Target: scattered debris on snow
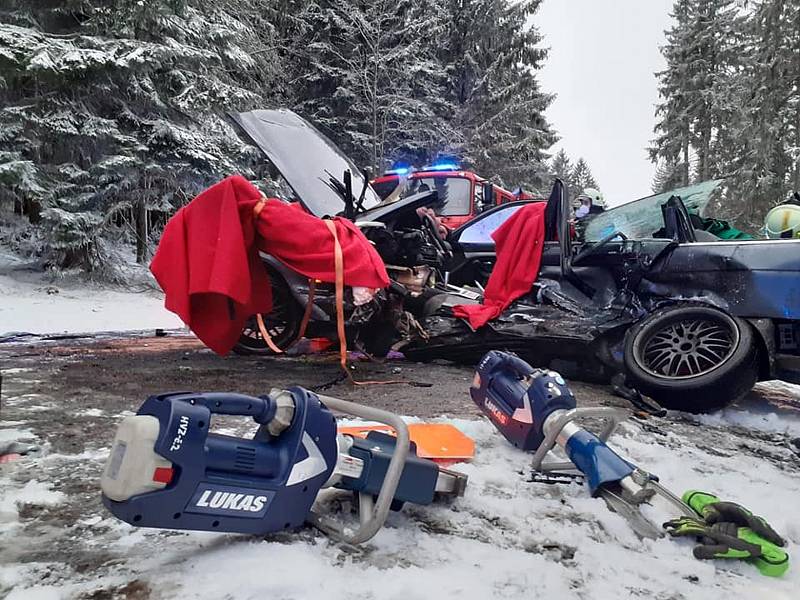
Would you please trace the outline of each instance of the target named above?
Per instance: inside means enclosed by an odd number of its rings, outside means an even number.
[[[0,527],[12,527],[19,517],[18,509],[20,505],[26,504],[42,506],[52,506],[63,501],[65,497],[63,493],[52,490],[50,484],[34,480],[29,481],[21,487],[15,488],[8,482],[4,482],[0,479],[3,484],[3,489],[0,495]]]

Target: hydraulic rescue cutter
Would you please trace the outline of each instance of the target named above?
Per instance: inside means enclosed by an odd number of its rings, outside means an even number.
[[[419,458],[404,421],[392,413],[317,394],[298,386],[257,397],[227,393],[171,393],[148,397],[135,416],[127,417],[120,425],[101,480],[104,505],[119,519],[135,526],[244,533],[260,535],[299,527],[307,521],[338,540],[356,545],[372,538],[384,524],[390,509],[399,509],[403,503],[429,504],[437,498],[463,496],[467,476],[441,468],[433,461]],[[357,498],[358,522],[343,521],[321,512],[314,505],[323,487],[351,491]],[[251,440],[208,431],[213,414],[251,417],[259,426]],[[338,433],[334,411],[386,424],[394,430],[395,436],[371,430],[364,439]]]
[[[654,522],[641,512],[643,505],[652,505],[659,510],[645,512],[661,513],[665,517],[696,517],[696,513],[680,498],[661,485],[656,476],[620,457],[606,443],[628,412],[618,408],[600,407],[577,408],[575,397],[559,373],[547,370],[535,369],[515,355],[493,350],[480,360],[470,392],[472,399],[507,440],[520,449],[532,453],[533,482],[560,483],[584,478],[592,495],[602,497],[610,508],[624,517],[640,537],[655,538],[663,536],[662,521]],[[576,422],[591,417],[604,423],[601,433],[597,436]],[[557,445],[562,449],[567,459],[552,459]]]

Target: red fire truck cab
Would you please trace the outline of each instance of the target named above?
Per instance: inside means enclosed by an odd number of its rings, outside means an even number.
[[[417,170],[406,168],[396,168],[373,180],[370,184],[384,201],[391,202],[399,198],[423,191],[434,190],[438,192],[438,203],[432,207],[445,225],[452,229],[459,227],[485,210],[506,202],[523,199],[535,199],[526,194],[515,195],[511,192],[494,184],[470,171],[460,170],[457,164],[445,163]]]

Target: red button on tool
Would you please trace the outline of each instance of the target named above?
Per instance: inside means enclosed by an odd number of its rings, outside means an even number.
[[[173,469],[166,467],[160,467],[155,469],[152,480],[160,483],[169,484],[173,476]]]

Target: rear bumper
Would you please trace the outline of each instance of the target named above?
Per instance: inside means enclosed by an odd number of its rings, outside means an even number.
[[[774,364],[774,373],[776,378],[791,383],[800,384],[800,356],[796,355],[780,354],[776,354]]]

